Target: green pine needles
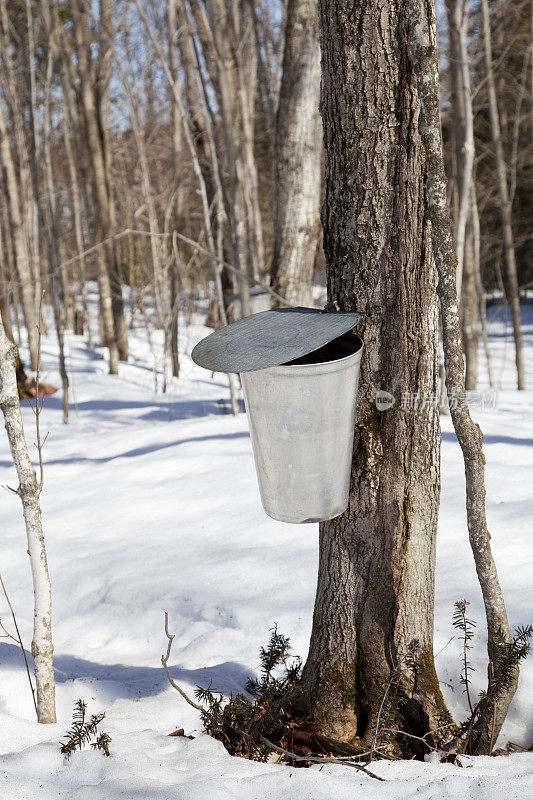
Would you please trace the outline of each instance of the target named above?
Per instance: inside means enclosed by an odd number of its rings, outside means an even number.
[[[464,599],[455,603],[455,610],[453,616],[453,624],[461,633],[463,645],[462,668],[460,679],[466,693],[470,711],[468,719],[463,722],[459,729],[464,752],[469,752],[470,742],[475,723],[482,713],[489,712],[493,714],[497,699],[511,686],[520,663],[531,652],[531,639],[533,635],[533,625],[518,626],[511,642],[505,642],[502,636],[498,652],[498,661],[490,664],[491,677],[487,691],[483,690],[479,693],[477,702],[474,706],[471,697],[471,686],[470,675],[473,669],[468,659],[468,654],[472,647],[470,643],[473,639],[476,623],[467,617],[467,609],[469,602]]]
[[[242,693],[227,698],[217,689],[197,687],[195,696],[206,708],[201,713],[204,730],[210,735],[223,742],[230,754],[264,762],[268,759],[270,749],[262,739],[280,740],[289,726],[290,697],[301,675],[301,660],[290,656],[290,640],[273,627],[267,647],[260,650],[261,674],[259,680],[250,677],[246,684],[247,697]]]
[[[476,626],[475,621],[471,620],[467,617],[467,607],[470,603],[465,599],[455,602],[455,611],[453,615],[453,626],[461,631],[463,643],[463,667],[460,676],[460,682],[465,687],[463,691],[467,696],[468,703],[471,714],[475,713],[474,712],[470,694],[470,673],[475,670],[471,665],[468,659],[468,652],[472,649],[470,643],[474,636],[474,630]]]
[[[66,740],[60,743],[61,746],[60,751],[68,760],[76,750],[82,750],[85,745],[90,744],[91,748],[100,751],[106,756],[110,756],[110,751],[109,746],[112,738],[106,733],[98,731],[98,727],[105,717],[105,713],[94,714],[87,718],[87,704],[79,698],[74,705],[72,727],[65,734]],[[93,743],[90,739],[94,739]]]

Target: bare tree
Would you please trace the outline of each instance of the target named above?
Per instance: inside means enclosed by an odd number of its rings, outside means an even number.
[[[19,482],[18,490],[13,490],[21,498],[27,537],[27,547],[31,565],[34,595],[34,620],[32,649],[35,665],[38,721],[42,723],[56,723],[55,700],[55,688],[53,662],[51,588],[48,570],[39,499],[42,487],[42,466],[39,431],[37,431],[37,441],[41,466],[41,478],[39,482],[30,459],[25,439],[18,395],[16,376],[17,349],[6,337],[3,325],[0,319],[0,407],[3,413],[10,447]],[[36,407],[41,402],[37,396]]]
[[[474,129],[467,42],[469,14],[469,0],[446,0],[449,38],[449,66],[451,90],[451,102],[453,126],[452,132],[455,148],[457,202],[455,209],[455,238],[457,254],[457,292],[461,302],[462,335],[466,366],[466,389],[475,389],[477,381],[478,321],[478,306],[474,237],[474,227],[472,217],[472,193],[476,191],[473,179],[474,147]]]
[[[72,3],[72,14],[78,76],[77,92],[83,115],[87,149],[90,154],[94,193],[94,205],[97,216],[101,240],[109,240],[105,250],[106,258],[103,262],[103,251],[99,251],[99,272],[100,298],[106,343],[110,352],[110,372],[116,373],[118,369],[116,358],[128,360],[127,328],[124,316],[120,275],[115,244],[112,238],[116,231],[116,223],[110,184],[109,167],[109,155],[106,151],[104,108],[107,88],[98,71],[106,70],[102,60],[96,66],[93,59],[93,46],[88,7],[80,0]],[[104,23],[107,18],[106,10],[108,5],[107,0],[101,6]],[[101,60],[106,58],[106,47],[100,51]],[[103,38],[109,36],[109,31],[100,31]]]
[[[69,384],[65,361],[64,342],[65,316],[65,285],[61,271],[58,247],[59,238],[56,224],[55,187],[52,169],[50,139],[51,119],[50,98],[53,70],[55,44],[55,33],[50,23],[53,18],[45,6],[45,17],[47,21],[48,44],[46,70],[43,133],[43,149],[45,169],[46,202],[46,211],[40,189],[37,145],[38,137],[35,92],[30,91],[30,128],[28,136],[28,145],[31,168],[32,184],[40,228],[44,236],[49,270],[50,288],[59,353],[59,367],[62,383],[63,423],[68,423],[69,403]],[[27,51],[29,64],[33,63],[35,51],[31,3],[27,0],[26,6],[27,18]]]
[[[525,378],[519,292],[514,241],[512,225],[512,211],[507,180],[507,169],[505,160],[501,133],[500,118],[495,82],[492,55],[492,40],[488,0],[481,0],[481,5],[483,28],[483,37],[492,139],[495,157],[503,240],[503,245],[507,279],[507,290],[511,308],[515,346],[515,357],[517,373],[517,388],[521,390],[525,389]]]
[[[317,8],[317,0],[290,0],[288,4],[282,78],[276,124],[275,153],[274,248],[272,270],[273,285],[277,292],[295,305],[313,306],[312,287],[319,228],[320,195],[322,164],[322,134],[318,107],[320,92],[320,51]]]
[[[5,177],[5,183],[7,191],[7,198],[8,213],[18,278],[20,282],[22,304],[28,339],[32,370],[37,368],[37,333],[33,286],[33,279],[30,268],[30,255],[23,225],[19,188],[3,107],[0,98],[0,157]]]
[[[440,128],[438,63],[435,44],[436,30],[433,4],[418,0],[409,0],[410,44],[420,96],[420,130],[426,155],[428,190],[428,212],[431,223],[432,246],[438,273],[438,292],[440,298],[448,395],[455,400],[450,406],[451,416],[464,459],[466,484],[466,503],[469,537],[485,607],[488,631],[489,679],[489,693],[504,677],[502,671],[506,653],[512,641],[504,600],[491,550],[485,507],[484,459],[481,429],[471,420],[465,393],[463,355],[460,343],[460,330],[455,283],[457,260],[447,199],[447,186],[443,160]],[[494,691],[494,704],[485,704],[473,725],[470,747],[472,753],[489,753],[505,719],[510,702],[516,690],[518,674],[517,670],[507,676],[498,692]]]

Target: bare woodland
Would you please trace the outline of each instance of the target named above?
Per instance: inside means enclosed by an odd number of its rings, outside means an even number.
[[[512,328],[517,390],[526,389],[520,306],[533,286],[533,147],[531,6],[523,0],[447,0],[439,10],[439,39],[432,2],[350,4],[347,0],[168,0],[164,4],[146,0],[0,0],[0,402],[18,476],[35,590],[34,654],[39,722],[55,722],[50,591],[39,500],[44,478],[37,479],[25,442],[18,397],[32,396],[38,413],[41,312],[57,338],[64,424],[69,420],[69,377],[64,344],[66,332],[83,336],[88,348],[104,348],[108,372],[116,376],[128,358],[128,329],[141,326],[154,353],[154,389],[163,392],[180,377],[181,329],[198,309],[214,328],[251,313],[254,286],[270,293],[272,306],[312,306],[321,292],[329,310],[362,311],[358,333],[364,341],[349,508],[345,514],[320,525],[320,564],[310,649],[301,679],[296,708],[321,724],[323,735],[338,743],[356,740],[372,753],[390,683],[405,701],[391,751],[395,757],[422,756],[428,748],[452,747],[456,730],[440,689],[433,656],[435,553],[440,490],[439,411],[435,404],[378,412],[375,392],[384,387],[398,398],[406,390],[438,395],[444,373],[451,414],[465,463],[468,531],[486,611],[488,634],[488,693],[492,700],[474,712],[467,740],[470,753],[491,753],[516,688],[519,670],[505,660],[513,639],[491,549],[486,512],[482,434],[468,412],[465,392],[476,389],[479,357],[487,359],[489,379],[496,381],[486,331],[487,304],[502,303]],[[236,381],[228,376],[232,412],[238,413]],[[98,296],[98,322],[89,317],[89,295]],[[163,347],[153,344],[153,331],[163,331]],[[445,360],[439,371],[439,335]]]

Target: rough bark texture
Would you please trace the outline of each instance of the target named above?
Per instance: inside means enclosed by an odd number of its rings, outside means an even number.
[[[491,132],[495,154],[496,167],[505,260],[507,279],[507,292],[511,308],[515,346],[515,357],[517,372],[517,388],[521,390],[525,389],[525,378],[519,292],[512,223],[512,211],[507,182],[507,171],[501,134],[499,111],[495,85],[492,58],[492,49],[489,8],[487,0],[481,0],[481,6],[483,25],[483,34],[490,116],[491,122]]]
[[[320,82],[320,51],[316,0],[290,0],[288,5],[283,70],[276,126],[274,225],[275,236],[272,277],[275,290],[294,305],[312,306],[312,286],[319,227],[322,150],[322,132],[319,112]]]
[[[488,632],[489,690],[500,677],[499,665],[512,639],[504,601],[492,552],[486,519],[485,500],[484,458],[481,429],[471,419],[465,396],[464,369],[457,304],[456,281],[457,256],[454,245],[451,219],[448,207],[446,179],[443,160],[439,110],[439,88],[435,17],[432,0],[409,0],[410,46],[421,101],[420,132],[425,150],[428,187],[428,213],[431,223],[433,249],[438,275],[438,291],[440,299],[448,396],[454,398],[450,411],[456,434],[464,456],[466,484],[466,503],[469,537],[485,607]],[[474,724],[470,744],[470,753],[490,753],[492,742],[496,741],[517,685],[518,675],[516,670],[505,690],[500,693],[493,708],[486,705]]]
[[[380,704],[395,667],[402,671],[402,724],[405,730],[420,735],[449,720],[435,671],[433,657],[433,625],[435,542],[440,483],[439,422],[434,402],[414,402],[412,408],[402,408],[402,393],[437,394],[437,325],[435,275],[428,243],[422,146],[417,128],[419,108],[414,77],[407,55],[408,23],[404,5],[372,1],[355,5],[347,0],[319,0],[322,55],[322,89],[321,102],[325,147],[325,201],[322,212],[329,301],[342,309],[364,311],[360,332],[365,344],[361,369],[349,508],[342,516],[321,525],[319,573],[310,648],[302,683],[309,711],[324,722],[326,732],[346,741],[358,733],[366,743],[373,739]],[[379,412],[374,400],[379,389],[395,395],[394,407]],[[400,737],[398,746],[408,748],[408,739]]]
[[[51,592],[39,500],[40,488],[29,456],[24,434],[17,387],[16,375],[17,351],[15,346],[8,341],[0,319],[0,407],[3,413],[10,447],[19,482],[17,491],[22,503],[27,536],[27,543],[32,573],[34,596],[34,620],[32,650],[35,666],[38,721],[42,723],[56,723],[51,614]]]

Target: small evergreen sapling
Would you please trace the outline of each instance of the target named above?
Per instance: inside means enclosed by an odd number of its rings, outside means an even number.
[[[206,707],[201,713],[204,730],[210,735],[223,742],[229,753],[260,761],[267,761],[271,749],[263,742],[263,738],[280,741],[290,725],[289,711],[291,694],[300,678],[301,668],[300,658],[290,658],[290,640],[279,633],[276,627],[272,630],[267,648],[260,649],[261,669],[260,679],[248,678],[246,690],[251,699],[240,693],[227,699],[223,693],[211,688],[196,687],[195,697]],[[274,672],[281,667],[282,673],[275,677]]]
[[[73,712],[72,728],[65,733],[66,741],[60,743],[61,746],[60,751],[68,760],[77,749],[82,750],[85,745],[90,744],[91,748],[103,752],[106,757],[110,755],[109,745],[111,741],[111,737],[106,733],[99,733],[98,727],[105,717],[105,713],[93,714],[88,720],[86,715],[87,704],[79,698],[75,704]],[[91,743],[91,738],[95,738],[95,741]]]
[[[460,682],[464,685],[470,710],[470,716],[462,724],[459,729],[463,752],[468,753],[475,722],[482,712],[489,711],[494,715],[496,704],[501,695],[507,691],[514,681],[520,662],[527,657],[531,650],[531,639],[533,635],[533,625],[518,626],[511,642],[506,644],[502,636],[499,660],[497,664],[490,663],[491,677],[487,691],[482,690],[479,694],[477,703],[473,706],[470,693],[470,673],[474,670],[468,659],[468,651],[472,649],[470,644],[474,635],[475,621],[468,618],[466,613],[469,602],[464,599],[455,603],[455,611],[453,617],[453,625],[462,632],[463,644],[463,667],[460,678]],[[491,736],[490,752],[492,750],[494,735]]]
[[[469,675],[474,669],[468,660],[468,652],[471,648],[470,642],[474,636],[475,621],[469,619],[466,614],[467,607],[470,603],[465,599],[455,602],[455,611],[453,615],[453,626],[461,631],[463,642],[463,669],[460,675],[460,682],[465,687],[463,691],[467,696],[468,704],[472,715],[474,712],[469,690],[470,682]]]

